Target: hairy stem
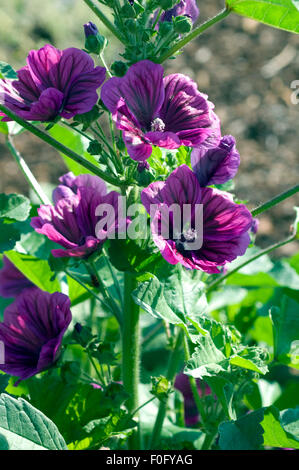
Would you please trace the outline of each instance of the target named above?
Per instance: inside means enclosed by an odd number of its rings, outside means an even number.
[[[178,42],[171,48],[160,57],[157,62],[161,64],[167,59],[172,56],[178,51],[195,38],[209,28],[229,15],[230,11],[231,10],[225,9],[220,11],[216,16],[210,19],[190,32],[190,33]]]
[[[34,125],[24,120],[4,106],[5,105],[0,104],[0,110],[4,112],[8,116],[27,130],[38,137],[42,140],[47,143],[53,147],[57,150],[81,165],[87,169],[92,173],[100,177],[105,181],[115,186],[122,186],[123,183],[117,178],[109,175],[107,172],[103,171],[95,165],[87,160],[83,157],[67,147]]]
[[[299,190],[299,185],[295,185],[289,189],[273,198],[270,200],[262,204],[256,208],[251,211],[252,216],[256,216],[269,209],[273,207],[281,202],[297,193]]]
[[[135,304],[131,295],[133,291],[137,286],[137,282],[133,274],[126,272],[124,276],[124,310],[123,315],[124,319],[123,323],[122,346],[122,367],[123,383],[126,390],[130,397],[127,402],[127,408],[130,413],[136,413],[135,410],[139,408],[139,404],[138,395],[140,351],[139,336],[140,332],[139,323],[139,306]],[[140,430],[138,429],[129,440],[129,449],[140,449]]]
[[[6,144],[9,150],[26,179],[30,186],[41,202],[42,204],[49,205],[51,204],[51,202],[46,195],[25,161],[14,145],[12,137],[8,135],[6,142]]]
[[[173,382],[178,368],[180,357],[182,343],[183,341],[184,333],[182,329],[180,329],[177,336],[174,348],[169,360],[168,369],[166,377],[168,381]],[[159,441],[167,409],[167,399],[160,401],[158,412],[152,433],[150,445],[150,449],[155,449],[155,447]]]
[[[119,41],[125,44],[124,39],[122,36],[111,22],[101,10],[94,4],[92,0],[83,0],[88,6],[102,22],[111,32]]]

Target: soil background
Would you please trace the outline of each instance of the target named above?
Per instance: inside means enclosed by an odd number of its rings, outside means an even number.
[[[241,158],[241,164],[235,182],[235,193],[241,201],[247,199],[250,209],[298,183],[299,169],[298,147],[299,104],[293,104],[291,100],[292,92],[291,83],[299,78],[299,36],[272,28],[233,14],[213,27],[187,46],[177,59],[166,64],[166,73],[180,72],[191,76],[198,84],[200,90],[209,95],[209,99],[215,104],[215,111],[221,118],[223,135],[232,134],[236,139]],[[27,53],[21,35],[26,33],[31,42],[28,46],[37,48],[47,42],[52,42],[56,47],[83,46],[82,24],[90,20],[97,22],[94,16],[84,7],[79,7],[78,1],[56,0],[51,4],[57,8],[64,8],[68,16],[68,35],[63,35],[62,23],[57,24],[55,17],[43,20],[39,13],[28,13],[23,28],[21,23],[14,31],[14,45],[0,34],[0,60],[5,60],[17,68],[24,64]],[[58,153],[26,132],[15,139],[15,143],[37,178],[44,183],[56,184],[59,176],[65,172],[65,167]],[[260,217],[260,224],[256,243],[263,247],[287,236],[294,216],[293,205],[299,205],[299,197],[294,196]],[[0,192],[17,192],[28,195],[27,184],[6,148],[4,136],[0,135]],[[198,1],[200,12],[199,24],[215,14],[223,7],[223,0]],[[13,6],[23,2],[13,0],[7,10],[7,1],[0,0],[0,13],[6,12],[6,23],[19,17],[20,12]],[[298,244],[292,243],[276,251],[274,256],[286,256],[298,251]],[[118,58],[119,47],[112,39],[107,62],[111,63]],[[74,9],[76,13],[75,23],[70,23],[69,17]],[[30,0],[31,6],[37,2]]]

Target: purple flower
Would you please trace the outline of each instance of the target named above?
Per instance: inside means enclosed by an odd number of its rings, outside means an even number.
[[[227,135],[222,138],[216,147],[206,148],[195,148],[191,154],[191,165],[198,178],[199,182],[202,187],[215,184],[222,184],[233,178],[237,173],[240,162],[240,156],[236,148],[234,137]]]
[[[234,203],[231,195],[222,191],[210,188],[201,188],[195,174],[186,165],[182,165],[171,174],[166,181],[154,182],[141,192],[141,200],[148,213],[154,212],[151,216],[151,227],[154,241],[160,250],[163,257],[171,264],[180,263],[188,269],[199,269],[209,273],[220,273],[219,267],[244,254],[250,242],[249,231],[252,224],[252,217],[245,205]],[[181,210],[183,216],[178,219],[175,209],[171,208],[173,204]],[[190,211],[182,206],[187,205]],[[202,213],[202,219],[198,216]]]
[[[38,217],[32,218],[31,225],[37,232],[45,235],[51,240],[66,248],[51,250],[54,257],[87,257],[99,248],[110,235],[125,229],[127,222],[119,213],[121,206],[120,194],[114,191],[107,193],[105,182],[98,177],[86,174],[75,177],[71,172],[59,178],[61,183],[53,192],[54,206],[48,205],[42,205],[38,210]]]
[[[171,22],[173,17],[182,16],[186,16],[190,18],[192,20],[193,24],[195,23],[199,16],[199,10],[198,8],[195,0],[182,0],[171,9],[164,12],[161,16],[159,22],[165,22],[163,21]]]
[[[3,266],[0,272],[0,296],[8,298],[13,298],[20,294],[24,289],[35,286],[34,284],[21,273],[15,266],[7,257],[3,256]]]
[[[186,426],[193,426],[197,424],[199,420],[199,415],[198,411],[193,395],[190,384],[189,376],[183,373],[181,373],[176,376],[174,384],[174,388],[178,390],[182,393],[184,400],[184,408],[185,420]],[[199,395],[203,395],[202,394],[201,384],[199,379],[196,379],[196,382]],[[211,393],[211,389],[209,387],[205,387],[205,393],[206,395]]]
[[[259,227],[259,219],[255,218],[253,218],[252,221],[251,232],[255,235],[256,235]]]
[[[180,74],[174,74],[163,77],[163,67],[148,60],[143,60],[131,66],[124,77],[112,77],[102,87],[101,97],[105,105],[111,112],[118,129],[123,130],[123,136],[129,154],[134,160],[143,161],[150,157],[153,144],[168,149],[176,149],[182,145],[199,147],[204,142],[211,144],[220,140],[220,121],[213,111],[214,105],[207,100],[207,96],[199,92],[195,83],[187,76]]]
[[[4,343],[5,355],[5,364],[0,366],[1,370],[11,375],[19,377],[19,381],[26,379],[48,368],[55,363],[58,358],[64,333],[71,321],[72,317],[70,310],[70,300],[66,295],[59,293],[50,294],[37,288],[33,288],[24,290],[14,302],[5,309],[4,314],[4,320],[0,325],[0,340]]]
[[[99,32],[97,27],[94,23],[90,22],[85,24],[84,25],[84,30],[86,38],[92,35],[92,36],[96,36]]]
[[[97,90],[105,80],[106,69],[102,67],[94,67],[94,63],[90,56],[84,51],[74,48],[59,50],[50,45],[46,45],[40,49],[30,51],[27,60],[27,65],[18,71],[18,80],[13,81],[4,79],[0,80],[0,90],[1,102],[23,119],[37,121],[51,121],[60,116],[68,119],[78,114],[86,113],[91,110],[98,100]],[[3,121],[11,120],[1,112],[0,116],[5,116]]]

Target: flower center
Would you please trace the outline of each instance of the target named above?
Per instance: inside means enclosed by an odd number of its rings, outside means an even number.
[[[151,123],[151,131],[154,132],[163,132],[165,129],[165,124],[162,119],[158,118],[155,118]]]
[[[182,253],[186,251],[190,251],[191,246],[188,249],[188,245],[190,242],[190,244],[194,242],[197,239],[198,235],[196,230],[191,228],[188,228],[188,229],[182,232],[179,239],[176,240],[176,247],[179,252]]]

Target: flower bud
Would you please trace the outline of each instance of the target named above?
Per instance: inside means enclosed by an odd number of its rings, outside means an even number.
[[[159,34],[164,37],[165,36],[170,33],[173,29],[173,24],[169,22],[161,22],[159,25]]]
[[[169,10],[173,8],[178,2],[178,0],[160,0],[159,3],[160,7],[164,10]]]
[[[174,20],[174,31],[180,34],[184,34],[190,32],[192,28],[192,19],[186,16],[177,16]]]
[[[127,70],[127,66],[124,62],[120,61],[115,61],[111,66],[111,70],[115,76],[121,77],[125,75]]]
[[[85,43],[85,49],[90,53],[100,54],[103,51],[107,44],[107,39],[99,33],[97,27],[94,23],[90,22],[84,25],[85,38],[86,36]]]

